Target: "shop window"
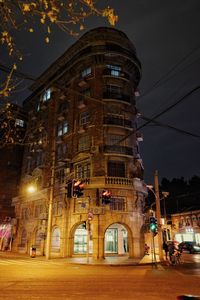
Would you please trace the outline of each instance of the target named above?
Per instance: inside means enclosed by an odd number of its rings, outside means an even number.
[[[108,176],[113,177],[125,177],[125,163],[120,161],[109,161],[108,164]]]

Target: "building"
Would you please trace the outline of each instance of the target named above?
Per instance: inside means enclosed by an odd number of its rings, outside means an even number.
[[[184,241],[197,242],[195,243],[200,244],[200,210],[196,210],[192,211],[188,211],[174,214],[171,215],[172,227],[173,239],[180,243]]]
[[[26,120],[25,113],[22,108],[14,104],[9,104],[7,103],[0,108],[0,222],[2,222],[7,218],[14,218],[14,210],[12,206],[12,198],[17,194],[19,186],[20,178],[20,173],[23,154],[23,147],[20,145],[22,144],[26,128]]]
[[[11,249],[12,235],[15,229],[16,222],[15,221],[15,215],[14,208],[12,205],[12,199],[18,192],[20,180],[20,176],[23,153],[23,140],[25,136],[26,124],[26,117],[25,113],[22,108],[14,104],[5,103],[0,109],[0,250]]]
[[[135,104],[135,96],[141,75],[141,65],[136,55],[135,47],[123,32],[112,28],[97,28],[86,33],[74,44],[39,77],[32,87],[32,94],[24,103],[24,107],[29,113],[26,145],[23,163],[21,187],[19,195],[13,199],[19,226],[14,242],[14,246],[17,251],[28,252],[32,245],[36,246],[37,252],[42,255],[68,257],[75,255],[91,255],[94,259],[102,258],[108,255],[128,255],[132,257],[141,257],[143,253],[144,241],[142,208],[147,191],[143,181],[143,167],[139,152],[139,142],[142,136],[137,130],[137,110]],[[74,183],[80,183],[78,196],[74,197],[75,190]],[[27,188],[32,192],[28,193]]]

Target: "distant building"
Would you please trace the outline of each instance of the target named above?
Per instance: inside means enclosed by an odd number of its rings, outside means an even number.
[[[97,28],[86,33],[43,73],[32,87],[33,93],[24,103],[24,107],[29,113],[26,144],[22,170],[22,178],[19,195],[13,199],[13,203],[18,221],[18,232],[13,245],[17,251],[29,252],[31,245],[35,245],[39,254],[46,254],[48,242],[50,236],[50,253],[55,256],[70,257],[74,255],[85,255],[89,253],[95,258],[102,258],[108,255],[128,255],[132,257],[141,257],[143,253],[144,241],[142,208],[146,194],[146,189],[143,179],[143,169],[142,160],[139,153],[139,141],[143,138],[137,130],[137,111],[135,103],[135,96],[141,75],[141,66],[134,46],[123,32],[112,28]],[[26,192],[30,185],[32,193]]]
[[[22,145],[25,132],[26,128],[26,116],[24,110],[20,107],[14,104],[7,104],[2,106],[0,110],[0,223],[4,222],[8,218],[14,218],[14,207],[11,206],[12,202],[12,197],[14,197],[18,192],[19,185],[23,151]]]
[[[193,210],[195,211],[190,211],[179,213],[173,214],[171,215],[172,225],[172,231],[174,239],[175,240],[179,242],[179,243],[185,241],[192,241],[198,243],[196,244],[200,244],[200,210]]]

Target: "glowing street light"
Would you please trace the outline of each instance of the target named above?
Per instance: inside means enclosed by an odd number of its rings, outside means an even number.
[[[37,187],[34,185],[32,184],[27,187],[27,192],[30,194],[32,194],[36,192],[37,191]]]

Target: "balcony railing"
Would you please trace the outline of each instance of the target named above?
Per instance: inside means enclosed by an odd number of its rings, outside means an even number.
[[[105,180],[105,184],[116,185],[114,184],[119,185],[133,186],[133,179],[126,178],[122,177],[106,177]]]
[[[132,156],[133,154],[133,149],[129,147],[118,145],[105,145],[104,148],[104,152],[109,153],[115,153],[128,155]]]
[[[119,100],[121,101],[130,103],[130,96],[128,95],[123,94],[119,93],[109,92],[110,91],[105,91],[103,94],[103,99],[112,99]]]
[[[124,127],[132,128],[132,122],[129,120],[121,118],[106,116],[108,117],[104,117],[104,124],[112,125],[116,125]]]

